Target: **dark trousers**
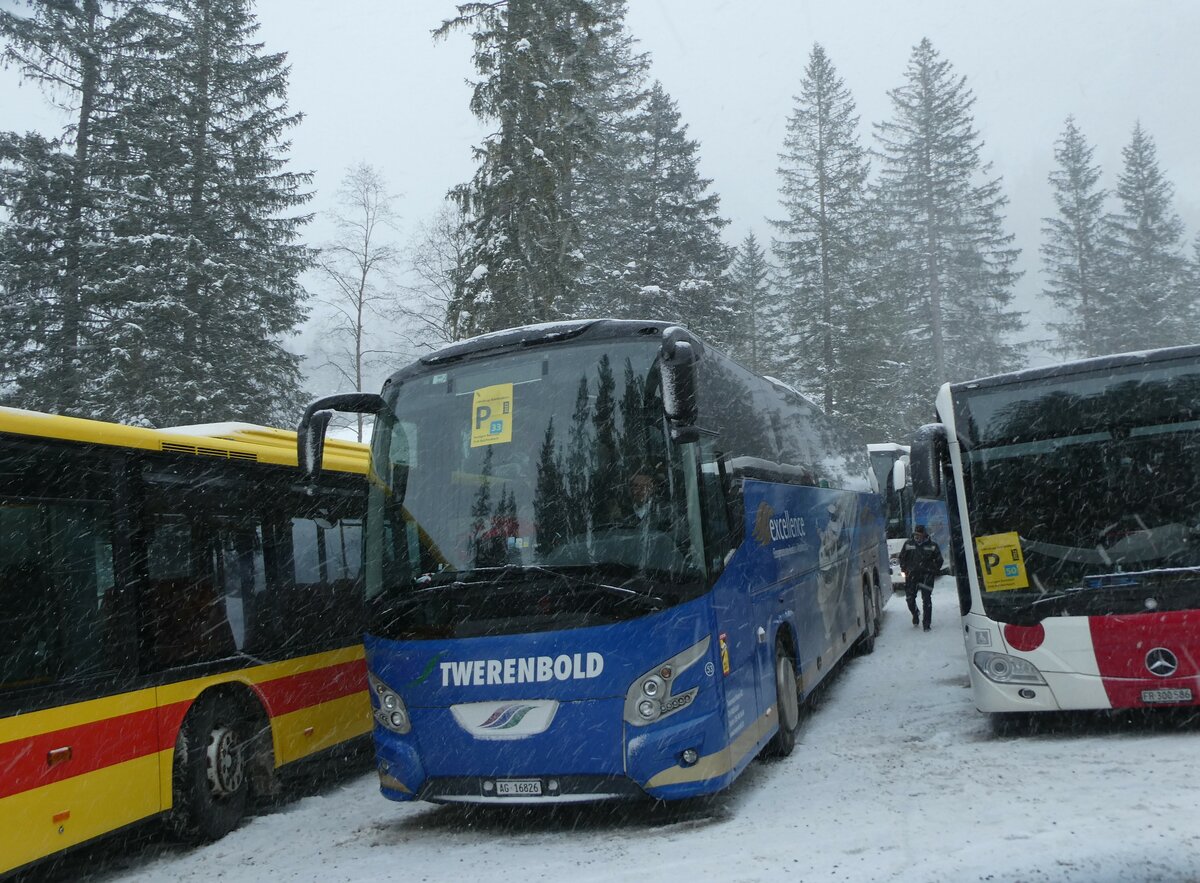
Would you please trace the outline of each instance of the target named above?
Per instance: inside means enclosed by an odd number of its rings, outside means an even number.
[[[919,617],[916,598],[919,590],[922,598],[923,616],[922,620],[925,628],[930,627],[932,610],[931,597],[932,587],[920,584],[913,580],[909,580],[906,584],[906,599],[907,605],[915,620]]]

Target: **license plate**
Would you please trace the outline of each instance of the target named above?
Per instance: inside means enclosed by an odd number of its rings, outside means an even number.
[[[1176,689],[1165,689],[1145,690],[1141,691],[1141,700],[1146,703],[1166,703],[1189,702],[1193,700],[1192,690],[1188,688],[1178,688]]]
[[[496,785],[496,796],[542,796],[542,784],[540,780],[533,780],[497,780]]]

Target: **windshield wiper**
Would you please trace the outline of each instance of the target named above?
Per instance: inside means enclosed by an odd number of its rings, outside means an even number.
[[[1096,591],[1087,587],[1074,587],[1044,595],[1032,601],[1028,606],[1031,610],[1036,608],[1041,605],[1073,598],[1082,593]]]
[[[441,591],[448,588],[453,589],[473,588],[483,585],[511,584],[514,579],[522,576],[535,575],[543,579],[561,580],[570,586],[601,591],[623,600],[634,601],[657,608],[666,607],[666,602],[659,596],[625,586],[612,585],[598,580],[585,578],[540,565],[514,565],[510,564],[459,571],[446,571],[436,574],[427,574],[417,579],[415,587],[419,591]]]

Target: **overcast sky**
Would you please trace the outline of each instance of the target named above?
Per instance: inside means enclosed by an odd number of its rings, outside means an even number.
[[[1009,198],[1008,225],[1023,253],[1022,306],[1035,305],[1041,218],[1053,211],[1045,178],[1053,165],[1053,145],[1070,113],[1095,148],[1110,188],[1136,119],[1156,139],[1161,166],[1174,186],[1189,240],[1200,230],[1200,125],[1196,47],[1200,34],[1200,3],[1189,0],[871,0],[631,0],[627,26],[652,58],[652,72],[676,100],[691,136],[700,142],[701,170],[720,196],[732,243],[753,229],[765,240],[771,234],[764,218],[777,216],[776,169],[787,117],[813,42],[821,42],[859,105],[864,143],[873,144],[871,124],[891,115],[887,91],[900,85],[911,48],[925,36],[968,82],[977,99],[974,116],[985,143],[983,154],[1002,178]],[[292,66],[290,104],[307,115],[293,135],[293,167],[316,172],[314,210],[326,210],[347,164],[365,160],[382,170],[401,199],[396,206],[407,226],[434,215],[447,189],[472,175],[471,148],[485,129],[469,114],[470,41],[464,33],[434,44],[429,32],[454,11],[453,3],[428,0],[260,0],[257,8],[267,49],[287,51]],[[18,74],[0,70],[0,129],[50,129],[58,124],[35,88],[18,88]],[[315,243],[328,236],[327,224],[317,223],[309,233]]]

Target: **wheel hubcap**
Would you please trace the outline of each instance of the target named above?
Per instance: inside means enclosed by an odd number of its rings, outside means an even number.
[[[244,779],[242,756],[235,730],[229,727],[217,727],[211,732],[206,753],[207,776],[214,794],[218,796],[228,796],[238,791],[242,786]]]

